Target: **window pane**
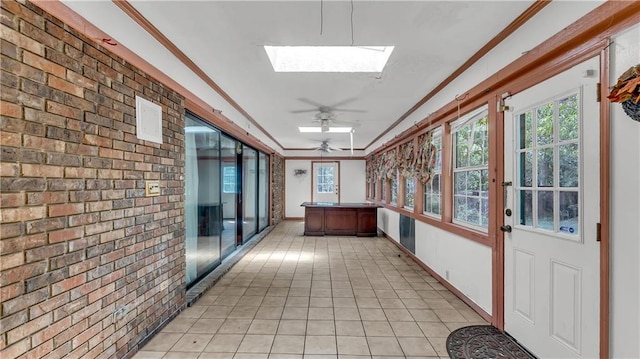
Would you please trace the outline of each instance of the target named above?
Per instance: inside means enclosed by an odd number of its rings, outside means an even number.
[[[387,181],[386,180],[382,180],[381,197],[381,198],[384,202],[386,199],[386,185]]]
[[[433,139],[433,143],[437,150],[436,155],[436,164],[434,170],[435,172],[439,172],[441,171],[442,157],[442,139],[440,135]]]
[[[483,198],[482,200],[481,198],[481,224],[484,228],[488,226],[488,217],[489,207],[489,203],[488,199]]]
[[[519,116],[519,134],[520,144],[519,148],[521,149],[528,148],[532,148],[533,144],[532,117],[532,111],[527,111],[529,112],[524,113]]]
[[[440,174],[437,174],[433,176],[430,183],[431,189],[434,194],[439,194],[440,192]]]
[[[519,185],[522,187],[532,187],[533,167],[533,151],[527,151],[519,154],[519,158],[520,177],[520,181]]]
[[[480,187],[482,197],[488,197],[488,170],[482,170],[481,173],[481,189]]]
[[[577,235],[579,231],[579,196],[578,192],[567,192],[561,191],[559,194],[559,232]]]
[[[441,209],[440,211],[441,205],[441,196],[439,195],[434,195],[432,198],[432,213],[437,214],[441,214]]]
[[[538,151],[538,157],[537,155],[538,165],[537,181],[539,187],[553,187],[554,184],[553,179],[554,178],[553,171],[553,148],[546,148]]]
[[[397,203],[398,183],[397,177],[390,180],[391,190],[391,203]]]
[[[482,165],[487,161],[488,157],[488,146],[486,145],[487,135],[487,117],[484,117],[475,123],[473,127],[474,132],[473,133],[474,137],[470,155],[469,165],[474,166]]]
[[[467,198],[467,221],[474,224],[480,224],[480,199],[472,197]]]
[[[479,193],[481,185],[480,183],[481,181],[481,175],[479,170],[475,170],[473,171],[469,171],[467,177],[467,189],[468,193],[467,194],[475,196],[479,196],[480,193]]]
[[[519,191],[519,219],[521,225],[529,226],[533,226],[533,196],[531,190],[525,190],[523,191]]]
[[[537,107],[537,141],[538,145],[549,144],[553,142],[554,121],[553,110],[553,103],[552,103]]]
[[[407,207],[413,208],[414,206],[415,183],[413,179],[406,179],[405,186],[405,201],[404,205]]]
[[[454,173],[454,192],[457,194],[466,194],[467,186],[467,172],[457,172],[459,173]]]
[[[465,126],[458,131],[455,136],[456,140],[456,167],[466,167],[469,165],[468,152],[469,154],[468,144],[468,140],[470,136],[470,126]]]
[[[538,194],[538,202],[537,227],[543,229],[554,230],[554,206],[553,191],[539,191]]]
[[[468,217],[467,202],[467,197],[463,196],[455,196],[454,199],[454,218],[466,222]]]
[[[559,137],[560,141],[577,139],[579,131],[578,112],[578,95],[576,94],[559,101]]]
[[[579,171],[579,161],[578,144],[559,145],[559,181],[560,187],[578,187]]]

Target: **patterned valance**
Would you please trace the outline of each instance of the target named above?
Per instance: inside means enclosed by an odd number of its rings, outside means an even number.
[[[393,149],[386,151],[383,156],[384,166],[383,164],[385,176],[389,179],[394,179],[397,175],[398,164],[397,161],[397,149],[393,147]]]
[[[416,167],[417,176],[420,181],[425,184],[431,181],[437,158],[437,149],[433,143],[433,137],[431,131],[420,136],[418,140],[417,160]]]
[[[406,178],[413,178],[415,175],[415,171],[417,159],[414,152],[414,141],[412,140],[399,146],[399,149],[397,159],[397,164],[401,175]]]

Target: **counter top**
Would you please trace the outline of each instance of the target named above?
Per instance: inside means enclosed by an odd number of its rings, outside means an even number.
[[[326,207],[335,208],[381,208],[382,206],[378,204],[365,202],[363,203],[353,203],[331,202],[305,202],[300,205],[303,207],[328,208]]]

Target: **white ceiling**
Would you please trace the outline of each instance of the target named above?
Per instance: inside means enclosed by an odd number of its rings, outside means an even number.
[[[362,112],[335,112],[337,120],[360,123],[354,136],[354,148],[362,148],[366,146],[526,9],[533,1],[353,1],[353,45],[394,45],[395,49],[382,73],[274,73],[262,45],[351,45],[351,3],[347,1],[323,1],[323,33],[320,35],[321,1],[301,1],[130,1],[132,5],[204,71],[286,149],[316,148],[322,140],[329,139],[332,146],[349,148],[349,134],[299,134],[296,126],[310,124],[314,113],[292,113],[292,111],[314,109],[313,104],[366,111]],[[99,21],[105,14],[96,6],[92,12],[85,2],[64,1],[107,33],[114,30],[107,27],[119,26],[112,21]],[[153,64],[154,54],[144,54],[145,50],[126,45]]]

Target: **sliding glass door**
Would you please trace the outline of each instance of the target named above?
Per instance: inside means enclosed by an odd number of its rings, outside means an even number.
[[[186,253],[186,267],[187,285],[189,285],[209,272],[220,263],[221,258],[220,247],[221,225],[220,176],[220,132],[208,126],[202,122],[188,115],[185,120],[185,145],[186,149],[185,166],[185,199],[186,241],[185,245]]]
[[[243,242],[246,242],[252,236],[257,233],[257,176],[258,154],[256,150],[245,145],[243,145],[243,157],[242,164],[243,168],[242,175],[242,185],[243,219]]]
[[[269,169],[270,171],[269,162],[269,156],[262,152],[259,153],[258,198],[259,203],[258,206],[258,217],[259,231],[261,231],[268,226],[269,204]]]
[[[222,192],[222,204],[223,208],[222,213],[223,220],[222,243],[222,258],[224,258],[236,249],[236,228],[237,206],[237,199],[239,192],[238,180],[239,172],[237,162],[236,147],[240,144],[232,138],[221,134],[221,158]]]

